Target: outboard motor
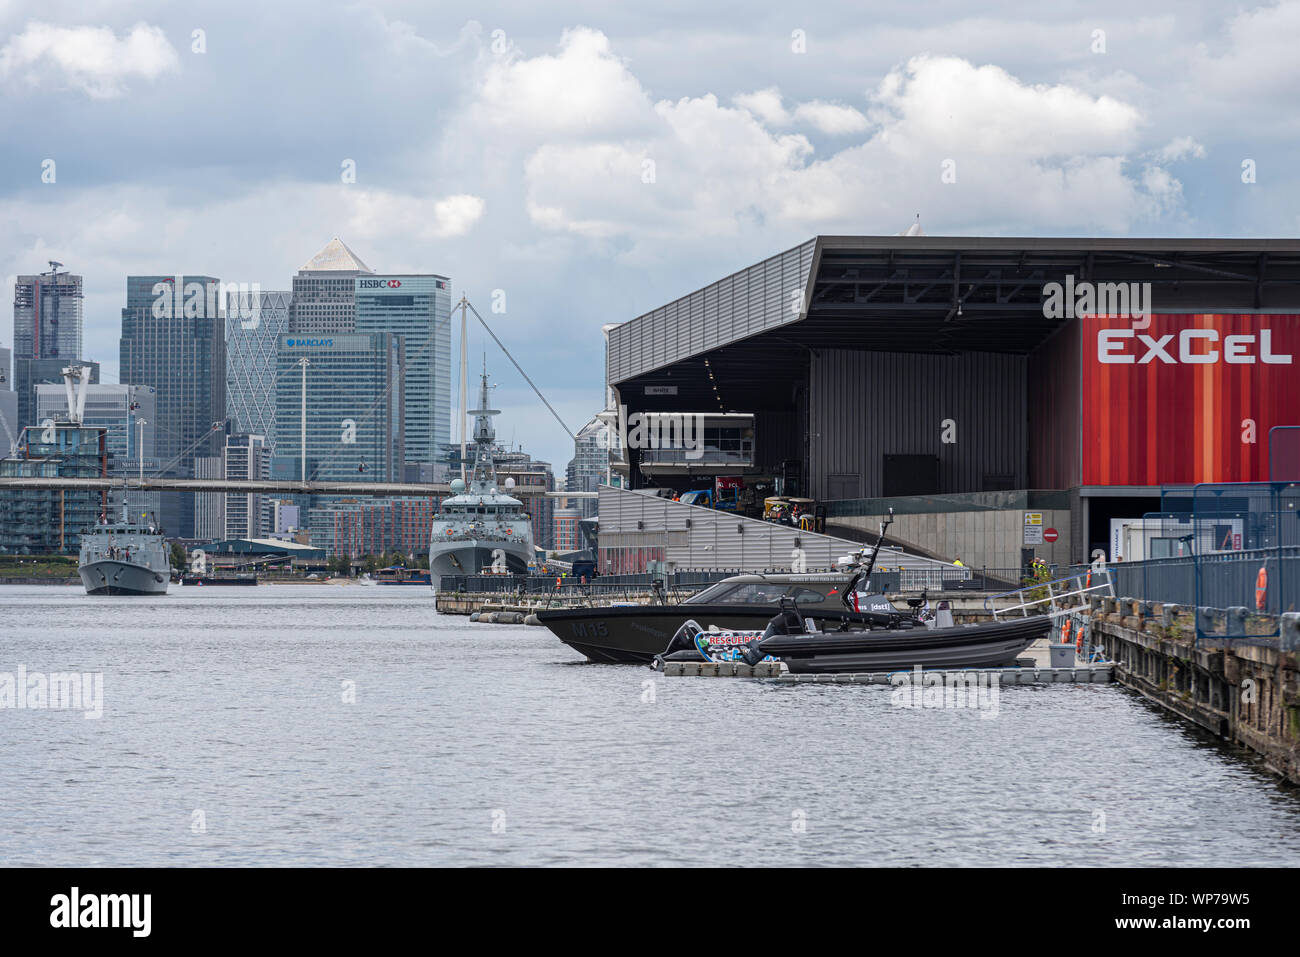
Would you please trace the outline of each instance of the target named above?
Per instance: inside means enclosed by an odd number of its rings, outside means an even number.
[[[775,635],[787,635],[804,633],[807,629],[807,623],[794,601],[787,596],[782,596],[781,601],[781,611],[770,620],[761,637],[745,645],[741,651],[741,657],[749,665],[755,665],[767,655],[761,647],[765,640]]]
[[[665,660],[698,660],[702,658],[707,661],[713,660],[709,650],[709,643],[704,629],[693,619],[688,619],[679,628],[663,652],[655,656],[650,666],[653,669],[662,671]]]

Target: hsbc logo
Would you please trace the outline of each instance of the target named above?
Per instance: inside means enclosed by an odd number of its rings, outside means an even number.
[[[1261,329],[1258,334],[1235,334],[1222,337],[1217,329],[1191,328],[1160,336],[1149,336],[1130,328],[1099,330],[1097,338],[1097,360],[1104,364],[1146,364],[1156,361],[1166,364],[1212,364],[1220,362],[1231,364],[1292,364],[1291,354],[1275,353],[1272,348],[1270,329]],[[1143,349],[1140,358],[1136,350],[1139,346]]]
[[[400,288],[402,284],[400,280],[394,279],[383,280],[381,279],[361,279],[357,281],[360,288]]]

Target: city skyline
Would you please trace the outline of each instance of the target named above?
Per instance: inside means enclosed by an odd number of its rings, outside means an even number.
[[[274,9],[173,8],[127,3],[89,18],[73,9],[0,7],[0,33],[12,56],[0,113],[9,128],[36,131],[0,145],[0,218],[22,224],[0,253],[0,277],[33,272],[55,257],[86,275],[86,351],[108,360],[121,277],[175,267],[283,289],[306,258],[332,236],[341,236],[365,263],[392,273],[446,273],[475,304],[574,430],[602,405],[601,383],[585,372],[604,363],[600,325],[624,321],[815,234],[893,235],[919,219],[929,235],[1289,236],[1300,230],[1300,172],[1290,160],[1291,100],[1298,70],[1287,41],[1300,26],[1300,3],[1262,3],[1229,10],[1207,2],[1134,5],[1105,0],[1081,9],[942,8],[919,20],[907,5],[886,5],[854,23],[832,8],[737,10],[668,2],[652,18],[634,10],[454,3],[434,11],[407,4],[356,5],[328,1],[311,5],[312,29],[285,32]],[[537,455],[567,462],[571,441],[513,371],[497,361],[503,426],[534,437]],[[81,41],[103,57],[74,70],[58,54]],[[178,130],[178,149],[158,151],[156,133]],[[239,117],[242,136],[231,136],[209,117]],[[248,38],[280,36],[274,57]],[[322,102],[349,121],[321,125]],[[664,23],[695,25],[671,43]],[[56,182],[41,182],[45,159],[55,161]],[[470,352],[495,347],[476,329]],[[506,312],[489,312],[500,289]]]

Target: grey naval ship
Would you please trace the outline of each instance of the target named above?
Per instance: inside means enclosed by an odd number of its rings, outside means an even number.
[[[469,575],[487,572],[525,574],[534,555],[531,520],[521,501],[499,489],[492,454],[495,437],[492,419],[500,411],[488,408],[488,380],[485,372],[482,376],[480,408],[468,412],[475,417],[473,468],[466,481],[458,478],[451,483],[451,495],[443,500],[432,522],[429,562],[432,586],[436,591],[441,575]],[[513,487],[513,480],[507,479],[506,491]]]
[[[93,595],[133,595],[166,594],[170,578],[169,550],[161,528],[142,520],[137,522],[128,519],[124,505],[122,519],[116,522],[102,522],[82,534],[78,571],[87,593]]]

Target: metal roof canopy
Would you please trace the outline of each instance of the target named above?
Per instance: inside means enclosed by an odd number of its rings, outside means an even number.
[[[741,333],[710,348],[693,348],[676,360],[662,363],[621,361],[622,378],[611,377],[629,407],[642,410],[749,411],[790,408],[794,389],[806,380],[808,351],[827,348],[942,354],[968,352],[1031,353],[1070,320],[1043,317],[1043,286],[1073,276],[1075,282],[1151,283],[1151,309],[1156,312],[1300,312],[1300,239],[1179,239],[818,236],[812,244],[811,268],[804,275],[804,309],[797,315],[787,306],[799,289],[767,280],[765,311],[784,310],[790,318],[750,334],[736,314],[756,308],[743,300],[742,283],[765,263],[751,267],[611,330],[611,354],[647,356],[632,340],[657,335],[698,344],[701,337],[677,326],[704,320],[699,300],[719,313],[718,322]],[[676,395],[645,395],[645,386],[677,386]],[[764,263],[807,252],[806,243]]]

